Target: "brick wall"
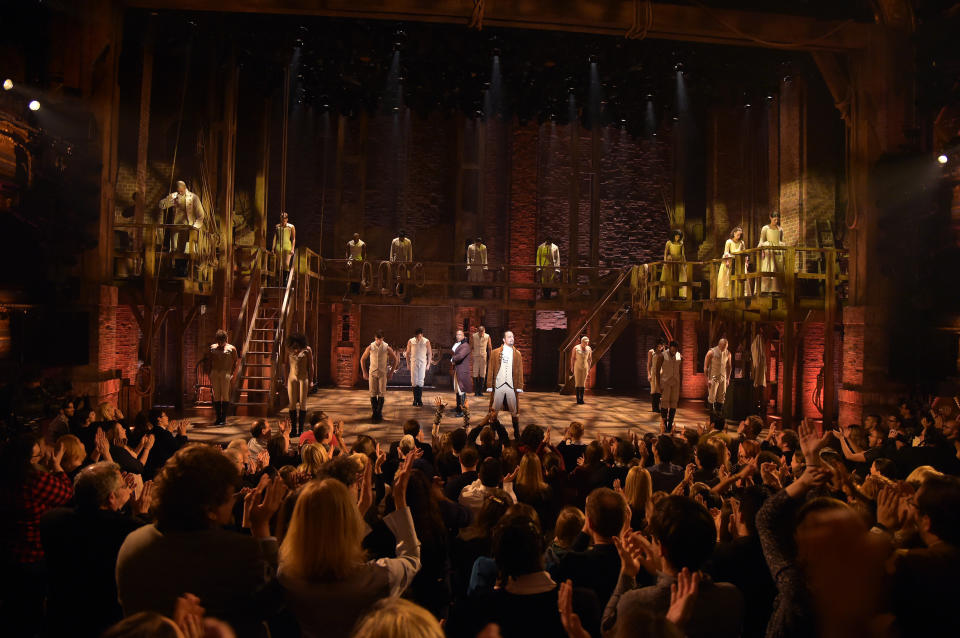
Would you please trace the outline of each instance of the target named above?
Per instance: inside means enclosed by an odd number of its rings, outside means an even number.
[[[538,171],[538,153],[539,137],[538,130],[532,126],[516,128],[511,138],[512,156],[512,166],[508,233],[509,241],[509,259],[511,264],[527,264],[534,262],[537,243],[537,213],[540,194],[537,189]],[[511,291],[511,299],[533,299],[533,291],[527,290]],[[533,273],[514,272],[512,281],[533,282]]]
[[[351,306],[351,311],[345,311],[343,304],[333,304],[331,308],[331,345],[330,362],[331,378],[337,387],[351,388],[360,380],[359,364],[359,358],[362,353],[359,340],[359,314],[357,306]],[[350,341],[342,342],[344,323],[348,325]]]
[[[706,378],[704,374],[696,372],[698,358],[702,359],[707,353],[698,351],[696,321],[686,318],[681,321],[679,333],[680,350],[682,358],[682,381],[680,394],[681,398],[696,399],[706,399]]]

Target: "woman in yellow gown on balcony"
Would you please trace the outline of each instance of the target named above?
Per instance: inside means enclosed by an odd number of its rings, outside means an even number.
[[[770,273],[772,275],[760,277],[760,294],[781,294],[781,283],[780,278],[783,272],[784,258],[781,250],[763,250],[761,254],[759,271],[763,273]],[[780,215],[776,210],[770,213],[770,223],[762,227],[760,233],[758,247],[780,246],[784,245],[783,236],[783,230],[780,224]]]
[[[682,232],[676,229],[672,231],[670,239],[666,242],[663,261],[665,262],[661,270],[660,279],[661,284],[659,294],[660,298],[687,299],[687,287],[672,285],[677,283],[686,282],[687,278]]]
[[[730,236],[725,243],[723,255],[717,278],[717,287],[716,297],[722,299],[728,299],[733,297],[733,289],[731,279],[732,274],[735,272],[735,262],[734,255],[743,251],[745,247],[743,239],[743,233],[742,228],[738,226],[731,231]]]

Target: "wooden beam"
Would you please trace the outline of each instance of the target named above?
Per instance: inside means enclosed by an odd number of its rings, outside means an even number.
[[[879,26],[853,21],[834,21],[772,13],[712,9],[704,7],[652,3],[652,23],[645,33],[648,38],[782,49],[844,51],[863,49]],[[229,3],[222,0],[127,0],[128,6],[167,10],[295,14],[361,19],[462,24],[465,28],[471,21],[474,4],[461,0],[394,0],[387,2],[372,0],[233,0]],[[526,0],[522,2],[486,3],[482,26],[592,33],[624,37],[634,24],[634,4],[630,2],[613,3],[603,0]]]
[[[144,222],[147,173],[147,169],[153,71],[155,23],[152,15],[148,19],[146,35],[143,42],[143,52],[138,135],[136,172],[136,195],[134,221],[138,225]],[[138,238],[134,237],[134,249],[138,249],[145,239],[143,235]],[[154,241],[152,236],[145,240]]]

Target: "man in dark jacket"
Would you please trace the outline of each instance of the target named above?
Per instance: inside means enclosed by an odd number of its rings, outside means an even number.
[[[462,329],[456,331],[456,341],[452,347],[453,381],[457,403],[456,416],[463,417],[462,406],[466,393],[473,391],[473,379],[471,375],[471,347]]]

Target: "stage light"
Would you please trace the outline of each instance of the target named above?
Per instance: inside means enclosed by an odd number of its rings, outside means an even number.
[[[944,154],[942,154],[938,156],[937,160],[941,165],[946,164],[949,160],[948,156]]]
[[[599,60],[599,56],[596,54],[592,54],[588,55],[588,63],[592,64],[596,64]]]
[[[40,108],[40,103],[36,100],[31,100],[28,106],[31,111],[38,111]]]
[[[682,62],[678,62],[674,64],[674,71],[681,72],[682,72],[683,68],[683,64]]]
[[[12,80],[8,78],[4,80],[3,85],[4,90],[8,91],[12,89],[13,89],[14,85]]]

